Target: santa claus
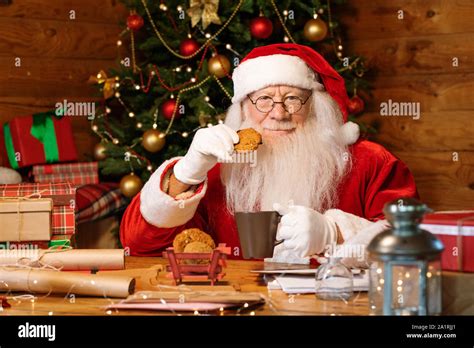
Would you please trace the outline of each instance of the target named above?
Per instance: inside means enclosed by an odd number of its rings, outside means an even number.
[[[359,139],[358,125],[347,121],[346,107],[348,100],[343,78],[316,52],[309,47],[295,44],[274,44],[253,49],[233,72],[234,95],[224,124],[198,130],[185,157],[166,160],[156,171],[127,209],[121,223],[121,240],[124,247],[128,247],[132,255],[158,255],[171,244],[176,234],[185,229],[195,227],[206,231],[219,243],[225,243],[231,247],[233,259],[243,257],[233,212],[277,210],[282,216],[277,238],[284,241],[274,250],[274,259],[303,258],[323,253],[329,245],[365,245],[386,226],[382,210],[385,202],[402,197],[418,197],[413,177],[405,164],[378,144]],[[263,143],[257,150],[257,163],[231,163],[235,144],[240,142],[236,130],[252,127],[262,134]]]

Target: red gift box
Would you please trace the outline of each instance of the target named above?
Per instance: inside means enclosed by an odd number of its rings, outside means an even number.
[[[43,198],[50,198],[53,200],[52,223],[52,235],[71,235],[75,233],[76,226],[75,219],[76,195],[76,188],[68,183],[22,183],[20,184],[4,184],[0,185],[0,197],[27,197],[33,195]]]
[[[474,210],[468,211],[454,211],[438,212],[425,215],[420,227],[434,234],[444,244],[445,248],[442,254],[441,261],[441,266],[443,270],[468,272],[474,272]]]
[[[68,117],[59,118],[55,116],[53,111],[24,117],[17,117],[13,119],[8,123],[4,124],[3,133],[5,145],[6,156],[11,167],[15,169],[36,164],[75,161],[77,158],[77,153],[73,138],[71,123]]]
[[[81,163],[55,164],[49,165],[37,165],[33,166],[32,171],[34,182],[45,183],[52,182],[50,183],[61,182],[69,182],[75,185],[97,184],[99,182],[98,167],[98,162],[83,162]]]

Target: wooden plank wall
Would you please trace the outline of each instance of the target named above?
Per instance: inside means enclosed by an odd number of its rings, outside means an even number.
[[[95,75],[100,69],[106,69],[115,65],[118,57],[116,42],[121,29],[118,23],[126,17],[126,11],[117,0],[11,0],[10,5],[0,5],[0,125],[14,117],[53,109],[55,104],[64,100],[73,101],[89,101],[96,100],[96,88],[86,83],[90,75]],[[91,131],[89,121],[84,117],[73,117],[74,136],[81,161],[92,155],[92,149],[97,140]],[[14,66],[16,57],[21,58],[21,67]],[[70,10],[75,10],[75,19],[70,19]]]
[[[379,134],[374,138],[407,163],[414,174],[422,200],[434,209],[449,209],[474,208],[474,20],[474,2],[470,0],[442,0],[418,1],[398,0],[391,1],[375,0],[350,0],[347,7],[341,10],[342,21],[347,28],[347,52],[356,52],[368,58],[369,65],[375,74],[373,96],[367,106],[367,112],[361,119],[379,128]],[[390,100],[401,102],[419,102],[421,106],[421,116],[419,120],[408,117],[389,117],[380,115],[380,103]],[[403,11],[404,19],[397,19],[399,9]],[[453,58],[458,58],[458,66],[453,66]]]

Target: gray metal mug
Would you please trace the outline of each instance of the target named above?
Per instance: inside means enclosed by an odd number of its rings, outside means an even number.
[[[248,259],[255,258],[260,259],[274,256],[273,255],[273,251],[274,247],[283,241],[276,241],[277,228],[282,216],[275,211],[263,211],[261,212],[236,212],[235,217],[244,259]]]

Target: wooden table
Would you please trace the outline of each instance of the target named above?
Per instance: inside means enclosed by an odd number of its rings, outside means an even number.
[[[262,294],[268,299],[267,304],[254,310],[254,315],[369,315],[368,297],[366,292],[357,293],[347,304],[341,301],[323,301],[316,298],[314,294],[294,295],[288,295],[280,290],[268,290],[261,276],[249,271],[263,268],[263,262],[255,261],[235,261],[227,260],[226,277],[214,287],[207,285],[191,285],[187,282],[184,286],[197,290],[236,290],[246,292],[258,292]],[[44,298],[40,293],[35,300],[25,299],[10,299],[11,308],[3,310],[0,315],[170,315],[166,312],[127,310],[113,311],[104,309],[107,305],[120,301],[120,299],[114,299],[83,297],[67,297],[60,295],[51,295]],[[114,272],[130,275],[137,278],[136,291],[147,290],[157,290],[162,289],[170,291],[169,286],[173,286],[171,279],[165,277],[165,272],[158,272],[168,262],[162,258],[146,257],[126,257],[126,269]],[[231,315],[233,311],[229,311],[224,313]],[[244,315],[250,315],[249,311]]]

